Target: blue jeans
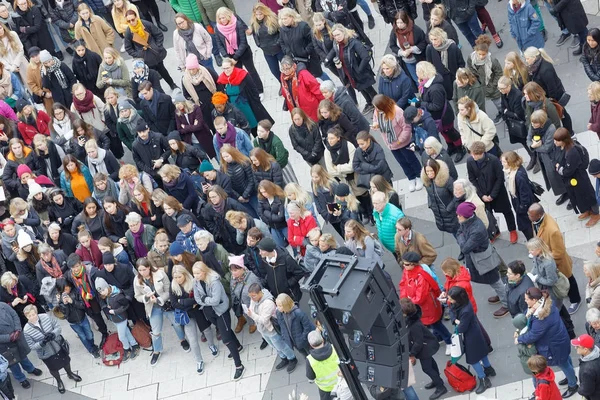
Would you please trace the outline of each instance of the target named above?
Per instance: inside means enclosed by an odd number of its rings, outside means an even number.
[[[277,351],[279,358],[284,359],[291,360],[296,358],[294,351],[289,346],[283,339],[282,336],[276,333],[273,335],[269,336],[265,333],[263,337],[267,343]]]
[[[208,67],[214,70],[214,67],[212,58],[208,58],[207,60],[199,60],[199,64],[205,67]]]
[[[123,346],[124,350],[128,350],[132,347],[138,345],[129,328],[126,320],[119,322],[113,321],[117,329],[119,339]]]
[[[323,71],[322,75],[319,77],[322,81],[331,80],[331,79],[325,71]]]
[[[570,356],[569,355],[566,362],[562,364],[558,365],[558,366],[564,373],[568,381],[568,386],[571,387],[575,387],[577,384],[577,378],[574,369],[572,361]]]
[[[410,150],[408,146],[403,148],[392,150],[391,151],[397,162],[399,163],[408,179],[413,180],[420,176],[421,169],[419,159],[416,157],[415,152]]]
[[[476,38],[483,34],[483,32],[479,24],[478,18],[475,12],[470,19],[466,22],[460,23],[456,23],[456,24],[468,41],[472,47],[474,47]]]
[[[152,341],[154,352],[159,353],[163,351],[162,334],[161,336],[162,330],[164,317],[166,317],[171,323],[180,341],[185,340],[185,335],[183,327],[180,325],[175,323],[173,311],[165,312],[158,306],[154,306],[151,312],[150,319],[150,323],[152,331]]]
[[[432,330],[435,335],[438,336],[443,339],[446,344],[451,344],[451,335],[450,333],[443,323],[441,319],[440,320],[433,324],[429,325],[427,325],[428,328]]]
[[[281,73],[279,63],[285,54],[282,52],[280,52],[274,55],[269,55],[265,53],[264,52],[264,57],[271,72],[279,82],[281,78]]]
[[[490,362],[489,361],[488,356],[486,356],[479,362],[474,364],[470,364],[476,373],[477,377],[481,379],[485,378],[486,376],[483,368],[485,367],[486,368],[491,366]]]
[[[75,331],[81,341],[88,352],[92,353],[95,349],[94,342],[94,338],[89,321],[88,321],[87,317],[83,317],[85,318],[79,323],[70,323],[71,328]]]
[[[35,370],[35,366],[31,362],[27,356],[19,362],[9,367],[15,379],[19,382],[23,382],[26,378],[21,368],[21,366],[29,373]]]
[[[249,201],[245,203],[241,203],[247,210],[250,215],[254,218],[258,218],[258,212],[259,206],[258,199],[256,194],[254,194],[250,196]]]
[[[287,228],[288,227],[280,229],[270,228],[270,232],[274,241],[279,247],[286,248],[288,244],[287,240],[288,232]]]
[[[404,389],[402,389],[402,391],[405,397],[405,400],[419,400],[419,398],[415,390],[412,386],[411,386]]]
[[[553,9],[553,6],[549,4],[549,2],[545,0],[544,2],[545,6],[549,12]],[[562,28],[561,34],[568,35],[569,33],[568,29],[564,28],[563,30]],[[558,24],[559,22],[557,17],[556,16],[552,16]]]
[[[416,74],[416,64],[418,63],[405,63],[406,68],[408,71],[410,76],[415,83],[416,84],[418,85],[418,78]]]
[[[357,3],[360,6],[367,16],[371,16],[372,14],[372,13],[368,4],[366,1],[367,0],[358,0]]]

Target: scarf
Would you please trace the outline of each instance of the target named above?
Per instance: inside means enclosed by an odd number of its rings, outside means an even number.
[[[235,53],[238,48],[237,25],[237,19],[235,15],[232,15],[230,21],[228,25],[223,25],[217,22],[217,29],[222,33],[225,38],[227,54],[231,55]]]
[[[114,61],[112,65],[109,65],[104,62],[101,65],[102,69],[107,72],[109,76],[108,77],[114,80],[117,79],[122,79],[122,70],[119,65],[117,61]]]
[[[492,53],[488,52],[485,58],[481,60],[476,52],[472,52],[470,56],[473,65],[480,66],[484,66],[485,76],[485,80],[484,84],[487,85],[491,79],[492,73],[492,63],[491,54]]]
[[[95,176],[96,173],[101,172],[107,175],[110,175],[107,169],[106,162],[105,164],[104,160],[107,154],[105,149],[98,147],[97,150],[97,157],[93,158],[88,154],[87,158],[88,160],[88,167],[92,176]]]
[[[63,89],[71,89],[68,86],[67,81],[65,76],[60,68],[61,62],[57,57],[53,57],[53,61],[54,61],[52,65],[48,67],[44,66],[44,69],[48,75],[54,74],[62,90]]]
[[[288,104],[294,107],[298,107],[299,101],[299,97],[298,78],[296,73],[297,67],[295,64],[292,67],[292,72],[290,75],[286,75],[283,73],[281,73],[281,83],[282,93]]]
[[[383,112],[379,111],[377,116],[379,125],[381,132],[386,134],[386,140],[390,145],[395,143],[399,140],[395,131],[392,120],[387,118]]]
[[[527,67],[529,74],[529,75],[533,75],[536,73],[540,66],[542,61],[542,57],[540,56],[538,56],[536,60],[530,65],[527,66]]]
[[[55,129],[55,131],[58,135],[63,137],[67,140],[69,140],[73,137],[73,133],[72,122],[68,115],[65,115],[62,121],[59,121],[55,119],[53,119],[53,125],[60,128],[60,131],[59,129]]]
[[[94,97],[93,93],[87,89],[83,100],[80,100],[73,95],[73,104],[75,109],[81,114],[86,113],[91,111],[95,108]]]
[[[181,29],[178,29],[178,32],[181,38],[184,40],[187,54],[195,54],[199,61],[204,59],[204,57],[200,55],[198,49],[193,41],[193,37],[195,32],[195,27],[193,26],[190,28],[185,30]]]
[[[55,256],[52,256],[51,265],[49,265],[42,259],[40,260],[43,268],[52,278],[59,278],[63,276],[63,274],[59,264],[58,263]]]
[[[136,135],[137,123],[141,118],[141,117],[136,110],[132,110],[130,116],[127,118],[123,118],[119,117],[118,122],[125,124],[129,130],[129,131],[132,135]]]
[[[188,69],[184,73],[183,81],[183,85],[194,101],[195,104],[200,106],[201,104],[195,87],[203,83],[208,90],[212,93],[216,93],[216,84],[212,76],[208,70],[204,66],[200,65],[196,74],[192,75]]]
[[[216,205],[214,204],[212,205],[214,210],[219,214],[223,214],[223,213],[225,209],[225,200],[221,199],[221,201],[217,204]]]
[[[273,132],[269,132],[268,138],[266,140],[259,137],[258,138],[258,143],[259,147],[266,151],[267,153],[271,154],[272,145],[274,136]]]
[[[201,252],[202,256],[203,262],[212,269],[216,271],[222,278],[226,275],[223,270],[223,266],[221,264],[218,260],[215,254],[217,244],[214,242],[210,242],[207,246],[205,250]]]
[[[247,71],[241,68],[234,67],[232,71],[231,75],[227,76],[224,72],[218,77],[217,83],[224,85],[229,84],[235,86],[239,86],[243,80],[248,75]]]
[[[85,272],[85,267],[81,268],[81,269],[79,274],[75,274],[73,270],[71,272],[72,277],[75,284],[80,290],[80,294],[87,308],[91,308],[90,301],[94,298],[94,294],[92,286],[89,281],[89,278]]]
[[[132,78],[136,84],[143,82],[148,80],[149,72],[149,68],[144,62],[144,69],[142,73],[143,74],[137,74],[134,69],[133,73],[133,77]]]
[[[448,49],[451,45],[455,43],[452,39],[448,39],[439,47],[435,47],[434,45],[434,49],[440,53],[440,55],[442,63],[447,70],[448,68]]]
[[[234,147],[236,147],[236,139],[237,133],[235,127],[229,122],[227,122],[227,130],[225,135],[224,136],[219,133],[217,133],[216,137],[219,149],[225,144],[229,144]]]
[[[407,43],[411,46],[414,46],[414,30],[413,32],[414,23],[411,18],[405,29],[398,29],[397,27],[394,29],[399,46],[402,50],[406,50],[403,44]]]
[[[118,193],[115,182],[109,177],[108,176],[106,185],[106,189],[102,191],[95,187],[93,192],[94,196],[98,201],[101,204],[106,196],[110,196],[114,198],[118,198]]]
[[[517,170],[503,169],[504,172],[507,179],[507,185],[509,192],[510,193],[512,197],[516,198],[516,179],[515,181]]]
[[[138,17],[137,22],[134,26],[130,23],[128,23],[130,31],[135,35],[138,35],[142,40],[147,41],[149,37],[148,33],[145,29],[143,24],[140,18],[139,19]]]
[[[325,144],[330,153],[333,165],[336,166],[342,164],[348,164],[350,161],[349,155],[348,144],[346,140],[342,138],[338,143],[333,146],[329,145],[328,141],[325,141]]]
[[[144,231],[144,223],[140,224],[140,229],[135,233],[131,232],[134,239],[134,250],[136,257],[140,258],[142,257],[146,257],[148,253],[148,251],[142,239]]]

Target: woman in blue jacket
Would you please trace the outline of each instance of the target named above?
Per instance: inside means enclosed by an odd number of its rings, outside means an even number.
[[[310,348],[307,337],[309,332],[316,329],[306,313],[299,308],[288,294],[282,293],[277,296],[276,300],[277,312],[277,320],[281,330],[281,335],[290,348],[295,349],[306,357],[309,353]]]
[[[540,30],[541,22],[540,18],[533,7],[528,0],[510,0],[507,5],[508,9],[508,18],[511,36],[515,39],[520,50],[523,51],[528,47],[543,48],[545,43],[542,33]]]
[[[159,174],[162,179],[166,193],[176,198],[182,204],[185,209],[194,211],[198,205],[199,197],[195,190],[194,184],[190,176],[175,165],[168,164],[161,167]]]
[[[393,99],[400,108],[404,110],[409,106],[409,100],[415,97],[416,88],[415,84],[411,78],[402,68],[398,63],[397,58],[391,54],[387,54],[382,57],[380,65],[380,76],[378,84],[378,92]]]
[[[547,291],[542,291],[536,287],[532,287],[527,290],[525,294],[525,301],[529,308],[527,313],[529,330],[526,333],[515,338],[515,344],[534,344],[538,351],[538,353],[546,358],[548,362],[548,366],[558,366],[565,374],[568,385],[567,390],[562,394],[563,398],[569,397],[576,393],[578,388],[577,380],[570,355],[570,342],[568,334],[564,324],[561,320],[558,309],[554,305]]]

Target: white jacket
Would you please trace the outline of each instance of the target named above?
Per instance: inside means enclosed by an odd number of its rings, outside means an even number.
[[[486,145],[486,152],[492,149],[494,145],[493,141],[496,134],[496,128],[494,123],[485,112],[478,110],[475,120],[471,121],[467,121],[464,117],[459,114],[458,117],[458,126],[463,145],[469,150],[474,142],[481,141]]]
[[[194,28],[193,41],[200,55],[206,60],[212,58],[212,40],[210,35],[202,25],[194,22]],[[173,33],[173,44],[179,63],[179,67],[181,70],[185,70],[185,62],[187,54],[186,45],[185,41],[176,29]]]

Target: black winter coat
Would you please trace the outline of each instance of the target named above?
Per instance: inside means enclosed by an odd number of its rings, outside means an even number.
[[[202,176],[200,182],[200,184],[206,183],[210,185],[217,185],[221,187],[227,194],[227,195],[231,197],[235,195],[233,191],[230,177],[226,174],[220,171],[216,171],[216,178],[213,180],[208,180]],[[202,193],[202,199],[207,200],[206,193]]]
[[[240,17],[236,15],[237,22],[236,23],[236,28],[238,49],[232,54],[227,53],[227,40],[224,35],[220,32],[218,28],[214,29],[215,34],[214,34],[216,41],[219,54],[223,57],[228,57],[233,59],[237,61],[239,59],[248,51],[253,52],[249,45],[247,39],[245,32],[248,28],[246,24]]]
[[[403,10],[414,20],[417,18],[417,13],[416,2],[413,0],[377,0],[378,7],[381,15],[386,23],[394,24],[394,19],[398,11]],[[424,5],[427,3],[423,3]]]
[[[521,91],[513,85],[507,95],[501,93],[501,102],[502,106],[501,115],[505,121],[510,120],[526,122],[525,111],[522,100],[523,96]],[[512,134],[509,129],[509,137],[510,143],[526,143],[526,137],[524,138],[518,137]]]
[[[442,62],[440,53],[430,43],[426,49],[426,59],[435,66],[436,70],[442,77],[448,101],[452,98],[453,90],[453,85],[456,78],[456,71],[460,68],[465,68],[465,62],[461,52],[456,44],[451,44],[447,50],[448,56],[448,67],[446,68]]]
[[[245,131],[250,135],[251,133],[251,129],[248,121],[245,115],[236,107],[229,102],[226,102],[225,108],[223,112],[219,112],[217,109],[213,108],[211,112],[212,119],[214,120],[216,117],[221,116],[225,118],[227,122],[230,122],[233,126]]]
[[[488,355],[488,345],[483,334],[481,325],[475,313],[471,304],[469,303],[460,307],[452,306],[450,308],[451,321],[459,320],[461,322],[457,326],[458,332],[464,334],[465,361],[469,364],[475,364]]]
[[[142,100],[140,104],[145,120],[152,131],[158,132],[166,136],[167,134],[176,129],[175,122],[175,108],[171,96],[156,91],[152,96],[158,96],[156,109],[156,113],[154,113],[151,103],[154,99],[152,101]]]
[[[324,152],[324,147],[318,126],[314,123],[310,129],[305,123],[299,127],[292,123],[289,129],[289,133],[292,146],[302,157],[305,161],[311,165],[315,165],[322,159]]]
[[[253,37],[256,44],[266,55],[275,55],[281,52],[281,48],[278,42],[279,40],[279,30],[271,35],[268,31],[268,27],[264,23],[264,19],[261,21],[257,21],[259,25],[259,29],[256,31],[253,30]]]
[[[261,219],[269,228],[280,229],[286,228],[287,224],[285,214],[285,205],[279,197],[275,197],[272,203],[271,203],[266,199],[259,200],[259,215]]]
[[[447,18],[452,20],[457,24],[469,21],[469,20],[477,10],[475,8],[477,4],[477,0],[444,0],[443,3],[446,8]]]
[[[356,127],[358,132],[363,131],[370,131],[370,123],[360,111],[348,93],[346,88],[342,86],[342,87],[337,88],[333,97],[333,102],[341,108],[343,112],[348,118],[351,124]]]
[[[587,362],[580,359],[579,364],[579,387],[578,394],[583,396],[587,400],[600,400],[600,358],[596,358]]]
[[[202,226],[199,221],[197,217],[191,212],[184,209],[180,211],[173,217],[168,216],[166,213],[162,214],[162,224],[166,231],[168,235],[170,242],[174,242],[178,233],[181,231],[177,225],[176,220],[178,216],[183,214],[188,215],[191,217],[193,223],[198,227]]]
[[[445,149],[442,149],[440,153],[433,159],[437,161],[443,161],[448,168],[450,177],[454,180],[458,179],[458,173],[455,166],[454,162],[450,156]],[[421,155],[421,162],[424,167],[426,163],[431,157],[424,150]]]
[[[454,179],[450,177],[447,165],[438,159],[440,166],[440,170],[432,182],[422,169],[421,178],[424,184],[428,197],[428,206],[433,213],[437,228],[441,231],[453,234],[457,232],[459,223],[457,219],[453,201],[454,197],[453,192],[453,187]]]
[[[208,160],[207,154],[201,149],[197,146],[193,146],[189,144],[185,143],[185,150],[182,152],[177,151],[174,155],[172,150],[168,151],[163,155],[163,159],[166,163],[170,157],[174,158],[175,163],[179,168],[188,170],[190,174],[197,171],[200,164],[203,160]]]
[[[469,181],[476,187],[478,196],[481,198],[487,195],[494,199],[489,203],[494,211],[499,212],[512,212],[508,194],[504,183],[505,179],[501,161],[495,156],[486,152],[481,160],[475,161],[472,156],[467,158],[467,168]]]
[[[51,246],[55,250],[61,250],[66,254],[70,254],[74,253],[76,249],[78,244],[78,240],[70,233],[70,227],[69,230],[64,232],[63,233],[62,229],[59,235],[58,243],[55,244],[48,234],[46,238],[46,243]]]
[[[546,93],[546,97],[559,101],[560,101],[562,96],[566,93],[562,82],[552,64],[540,56],[540,64],[537,70],[533,74],[529,72],[529,80],[538,83],[543,88]]]
[[[48,209],[48,217],[51,222],[57,222],[66,233],[71,232],[71,228],[75,217],[81,213],[83,206],[81,202],[77,198],[63,196],[63,204],[60,206],[51,201],[51,204]]]
[[[105,269],[98,269],[94,267],[94,271],[93,274],[95,279],[99,277],[105,279],[108,284],[115,286],[123,292],[130,302],[134,297],[134,291],[133,284],[136,277],[131,266],[116,261],[113,270],[110,272],[104,268]]]
[[[558,20],[560,28],[566,28],[570,33],[575,35],[583,31],[587,27],[588,23],[587,15],[580,0],[558,0],[553,3],[553,10]]]
[[[45,175],[53,181],[57,187],[60,187],[60,174],[59,170],[63,171],[62,170],[62,160],[59,154],[57,149],[57,145],[52,141],[48,140],[46,142],[48,149],[48,153],[42,153],[38,151],[39,153],[37,156],[37,164],[42,175]]]
[[[297,60],[305,63],[309,72],[315,77],[320,77],[323,72],[321,66],[321,62],[313,44],[312,37],[312,32],[310,27],[306,22],[302,21],[295,26],[282,26],[280,29],[279,43],[285,55],[288,55]]]
[[[148,79],[147,80],[152,83],[152,88],[156,91],[161,93],[165,93],[161,85],[161,77],[159,73],[153,69],[149,69]],[[139,97],[139,83],[136,83],[132,76],[131,81],[132,94],[132,98],[136,103],[138,109],[142,99]],[[185,91],[185,88],[182,89]]]
[[[189,174],[183,171],[175,182],[171,182],[167,183],[163,181],[164,190],[168,194],[176,198],[182,204],[184,209],[191,210],[195,210],[200,199],[196,192],[193,180]]]
[[[426,58],[425,51],[427,47],[428,43],[427,37],[424,31],[418,26],[415,23],[413,26],[413,35],[414,45],[420,50],[420,54],[413,54],[417,62],[424,61]],[[399,51],[404,49],[399,42],[395,31],[396,27],[394,26],[390,33],[389,40],[389,45],[390,49],[395,56],[399,58]]]
[[[64,1],[62,8],[57,6],[53,7],[51,5],[48,7],[48,11],[51,18],[53,24],[59,27],[60,33],[62,40],[70,44],[74,39],[70,35],[68,31],[74,29],[70,27],[70,23],[74,26],[78,19],[78,14],[75,9],[75,3],[72,1]]]
[[[421,321],[422,312],[420,306],[416,305],[417,311],[413,314],[405,316],[405,319],[408,330],[409,351],[409,355],[419,359],[424,359],[432,357],[436,354],[440,346],[437,339],[429,329],[425,327]]]
[[[106,150],[105,158],[104,159],[104,163],[107,169],[110,178],[115,182],[119,181],[119,172],[121,165],[117,159],[110,150]],[[89,160],[87,155],[84,160],[84,164],[89,167]],[[95,174],[90,168],[90,172],[93,178]],[[107,138],[107,135],[102,134]]]
[[[95,93],[104,92],[97,88],[96,83],[100,65],[102,62],[102,56],[88,49],[86,49],[84,56],[80,58],[76,52],[73,56],[72,65],[73,72],[78,80],[87,88],[88,88]]]
[[[342,57],[345,68],[341,71],[349,70],[350,76],[343,79],[347,82],[353,82],[352,86],[358,90],[363,90],[374,85],[375,83],[375,75],[370,65],[371,57],[367,48],[361,41],[355,38],[351,38],[343,47],[343,56],[340,56],[340,46],[338,43],[334,43],[333,49],[337,57],[342,61]]]
[[[35,5],[26,11],[22,11],[19,7],[16,7],[15,12],[18,16],[17,18],[13,18],[15,25],[15,29],[23,45],[25,54],[28,54],[28,50],[34,46],[38,47],[41,49],[54,49],[54,45],[47,26],[44,20],[40,6]],[[25,28],[25,32],[21,32],[21,28]],[[69,92],[71,88],[69,85]],[[58,100],[54,99],[56,103]],[[43,86],[47,88],[49,86]]]
[[[300,289],[299,282],[304,277],[304,272],[300,267],[296,261],[287,250],[277,246],[276,251],[276,260],[274,264],[267,263],[266,270],[266,275],[267,287],[275,299],[280,293],[285,293],[291,296],[295,303],[299,303],[302,296]]]
[[[169,150],[168,142],[165,136],[156,132],[150,131],[149,143],[145,144],[137,137],[134,141],[132,147],[132,152],[134,161],[139,171],[145,172],[154,177],[157,177],[157,172],[153,167],[153,160],[157,160],[161,158],[165,151]]]
[[[568,150],[562,150],[557,147],[557,157],[556,161],[559,165],[559,173],[564,183],[570,200],[575,212],[583,213],[590,210],[598,203],[595,194],[595,190],[591,183],[586,169],[587,166],[583,165],[582,159],[583,155],[581,150],[575,146]]]
[[[4,185],[9,191],[12,197],[18,197],[17,191],[19,187],[20,181],[17,174],[17,169],[20,164],[8,158],[2,174],[2,178]],[[30,167],[33,173],[37,175],[43,175],[42,170],[39,165],[39,162],[36,157],[34,151],[31,151],[29,155],[24,159],[26,165]]]
[[[66,78],[66,87],[62,88],[56,77],[56,74],[48,74],[48,72],[42,72],[42,87],[49,89],[51,91],[52,97],[55,103],[60,103],[64,105],[68,108],[71,106],[73,97],[72,94],[72,87],[77,81],[76,77],[69,67],[65,63],[61,62],[60,66],[60,70]],[[41,70],[45,71],[46,69]]]
[[[497,282],[500,277],[498,267],[482,275],[479,273],[470,256],[471,253],[479,253],[485,251],[490,244],[487,229],[481,220],[475,214],[473,216],[459,225],[456,238],[460,249],[464,255],[466,265],[471,275],[471,281],[476,283],[485,284],[491,284]]]
[[[434,120],[439,120],[441,119],[444,126],[451,125],[454,121],[454,113],[451,106],[448,101],[452,98],[452,88],[449,93],[445,87],[444,78],[438,73],[429,87],[424,87],[422,95],[420,105],[429,112]]]
[[[583,49],[583,54],[580,58],[580,62],[582,63],[584,70],[586,74],[591,81],[600,81],[600,50],[597,46],[595,49],[591,49],[589,45],[585,42]]]
[[[282,188],[285,186],[283,179],[282,170],[279,164],[275,161],[270,161],[270,169],[267,171],[257,169],[253,171],[254,177],[254,181],[256,192],[258,192],[258,185],[262,180],[266,180],[272,182],[276,184]]]
[[[355,174],[368,176],[369,181],[373,175],[382,175],[388,182],[392,183],[393,174],[386,160],[384,150],[379,144],[372,140],[371,144],[367,150],[363,151],[359,148],[357,148],[354,154],[354,158],[352,163]],[[357,181],[361,181],[359,177]]]
[[[228,163],[226,174],[230,177],[233,191],[235,195],[236,201],[240,196],[248,200],[252,195],[256,193],[256,186],[254,180],[254,175],[250,163],[240,164],[236,162]]]
[[[236,231],[225,218],[226,213],[231,210],[244,212],[248,211],[243,205],[234,198],[228,197],[225,201],[224,209],[222,213],[217,212],[211,205],[208,205],[202,209],[202,214],[206,225],[206,229],[213,234],[216,242],[222,244],[225,249],[231,253],[238,254],[242,251],[245,245],[241,246],[237,244],[236,237],[237,233]]]
[[[514,197],[509,195],[516,215],[516,220],[519,230],[529,230],[531,227],[531,222],[528,217],[527,211],[532,204],[540,200],[535,195],[531,186],[531,184],[524,166],[520,166],[515,177],[515,182],[516,196]]]
[[[452,39],[458,46],[459,44],[459,37],[456,29],[449,20],[444,20],[438,27],[447,33],[448,39]],[[424,12],[424,20],[429,21],[430,9],[429,7],[433,8],[437,4],[441,4],[441,0],[435,0],[431,3],[422,3],[423,8]],[[428,38],[431,28],[431,24],[427,22],[427,31],[426,33]]]
[[[72,303],[64,303],[61,296],[59,303],[56,306],[59,310],[63,312],[66,320],[70,323],[78,323],[82,322],[85,317],[86,319],[86,307],[84,301],[82,300],[80,292],[77,290],[73,290],[68,294],[72,301]]]
[[[149,46],[145,49],[139,44],[133,41],[133,34],[128,26],[124,36],[124,43],[126,52],[133,58],[139,58],[143,59],[146,65],[151,68],[156,66],[165,59],[167,52],[163,45],[164,39],[163,33],[157,26],[150,22],[143,20],[141,21],[145,30],[149,35],[148,40]]]
[[[318,123],[322,139],[324,143],[327,138],[328,131],[335,126],[338,126],[342,131],[342,137],[355,146],[353,147],[357,147],[356,137],[359,131],[357,126],[352,124],[347,116],[342,113],[336,121],[329,119],[321,119]]]
[[[142,223],[146,225],[151,225],[158,229],[163,227],[162,222],[162,218],[164,214],[162,207],[156,207],[151,201],[149,205],[148,203],[149,210],[147,214],[136,202],[132,201],[131,204],[131,211],[136,212],[142,217]],[[156,216],[155,220],[150,219],[152,216]]]
[[[318,187],[316,194],[313,189],[313,197],[315,205],[317,211],[326,222],[331,222],[334,218],[338,218],[328,212],[327,204],[333,203],[335,199],[335,194],[338,183],[335,181],[333,181],[329,190],[324,187]]]
[[[87,153],[84,146],[80,146],[78,139],[78,135],[74,135],[70,140],[69,153],[74,155],[77,159],[83,163],[86,163]],[[94,138],[96,141],[98,146],[106,150],[110,150],[110,140],[108,136],[103,132],[93,127]],[[118,181],[118,174],[117,179]]]

